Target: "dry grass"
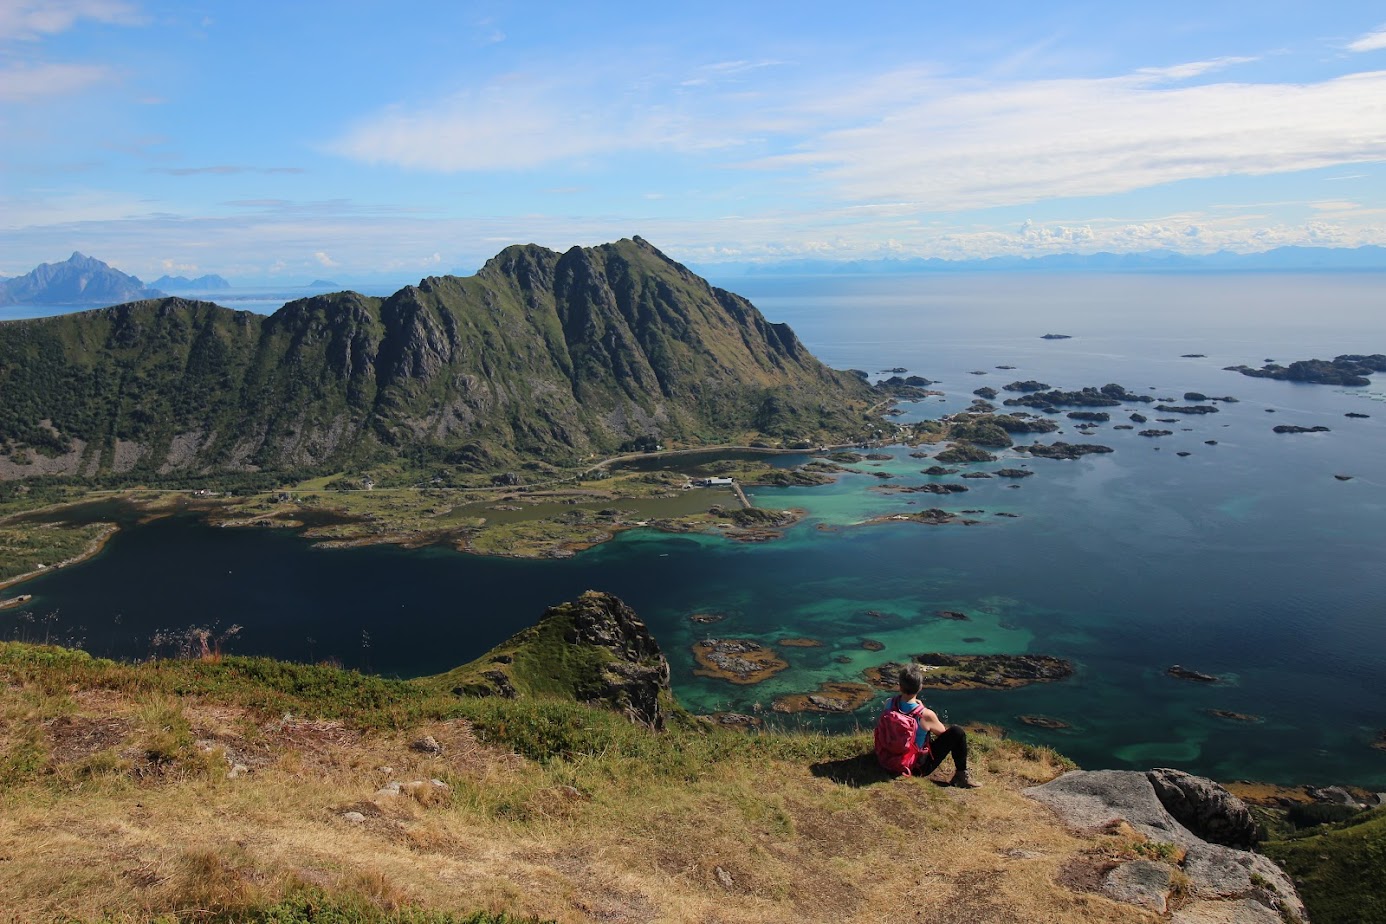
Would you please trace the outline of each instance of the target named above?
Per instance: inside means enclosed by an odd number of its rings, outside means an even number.
[[[851,758],[817,763],[739,755],[711,763],[689,778],[631,768],[600,754],[537,763],[483,742],[465,719],[440,720],[395,730],[364,730],[339,721],[264,714],[244,704],[137,690],[46,689],[0,672],[0,752],[12,767],[0,793],[0,921],[143,920],[175,912],[183,922],[250,912],[306,888],[348,896],[386,912],[398,908],[506,912],[565,922],[726,922],[896,921],[919,916],[934,923],[1154,921],[1148,913],[1060,884],[1074,859],[1117,847],[1121,835],[1074,837],[1018,790],[1063,769],[1051,753],[984,739],[976,750],[984,789],[958,792],[925,780],[881,780]],[[428,733],[442,745],[441,755],[415,751],[409,744]],[[447,785],[405,786],[399,796],[379,793],[385,783],[434,780]],[[233,763],[247,771],[227,778]]]

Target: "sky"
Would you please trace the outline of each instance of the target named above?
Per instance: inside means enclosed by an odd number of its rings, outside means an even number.
[[[0,0],[0,275],[16,275],[79,250],[139,276],[221,274],[236,284],[415,279],[471,271],[508,244],[533,242],[560,250],[639,234],[678,260],[694,264],[927,257],[954,259],[1067,252],[1256,252],[1283,245],[1386,245],[1386,6],[1361,2],[995,2],[988,4],[707,1],[689,4],[504,2]]]

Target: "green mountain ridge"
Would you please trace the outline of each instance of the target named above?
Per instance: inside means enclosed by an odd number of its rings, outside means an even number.
[[[638,238],[560,254],[532,244],[507,247],[472,277],[429,277],[384,299],[343,292],[292,301],[269,317],[178,298],[150,300],[69,315],[0,324],[0,477],[236,471],[302,471],[407,457],[415,462],[490,471],[521,457],[569,463],[640,441],[701,445],[754,435],[807,441],[859,433],[874,392],[856,376],[828,369],[809,353],[786,325],[769,323],[749,301],[709,284]]]

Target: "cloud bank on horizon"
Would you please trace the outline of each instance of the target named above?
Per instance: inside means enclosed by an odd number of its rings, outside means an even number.
[[[640,233],[680,260],[701,264],[809,258],[972,257],[1106,251],[1251,252],[1287,244],[1347,246],[1386,242],[1386,23],[1365,2],[1267,9],[1264,4],[1171,2],[1156,10],[1067,1],[1045,9],[1004,1],[980,13],[916,3],[886,3],[855,13],[827,3],[704,4],[666,12],[619,1],[592,8],[544,2],[262,5],[111,0],[0,0],[0,275],[16,274],[79,249],[147,277],[171,266],[251,281],[310,277],[325,266],[357,280],[469,271],[505,244],[528,240],[559,248]]]

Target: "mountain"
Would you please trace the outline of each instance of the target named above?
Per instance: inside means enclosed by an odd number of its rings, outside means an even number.
[[[1330,270],[1386,271],[1386,247],[1370,245],[1354,248],[1286,246],[1262,252],[1245,254],[1226,251],[1200,255],[1161,250],[1132,253],[1061,253],[1030,257],[1010,256],[957,260],[934,258],[896,258],[844,261],[810,259],[765,263],[729,263],[704,265],[701,271],[715,276],[761,275],[911,274],[945,272],[1001,272],[1026,271],[1071,272],[1091,271],[1098,272],[1297,271]]]
[[[822,366],[784,324],[770,324],[746,299],[714,287],[638,238],[560,254],[535,245],[509,246],[472,277],[431,277],[382,299],[344,291],[292,301],[269,317],[178,298],[147,300],[94,311],[0,323],[0,477],[111,472],[293,471],[399,459],[488,471],[526,457],[570,462],[639,442],[675,440],[696,445],[765,436],[809,441],[858,433],[875,392],[860,378]]]
[[[68,260],[60,263],[43,264],[27,274],[0,282],[0,304],[93,304],[108,305],[135,300],[163,297],[164,293],[155,288],[147,287],[136,277],[125,274],[96,259],[75,251]]]
[[[231,288],[230,283],[224,278],[215,274],[208,274],[192,279],[181,276],[161,276],[150,285],[155,288],[166,292],[187,291],[197,292],[223,290]]]

